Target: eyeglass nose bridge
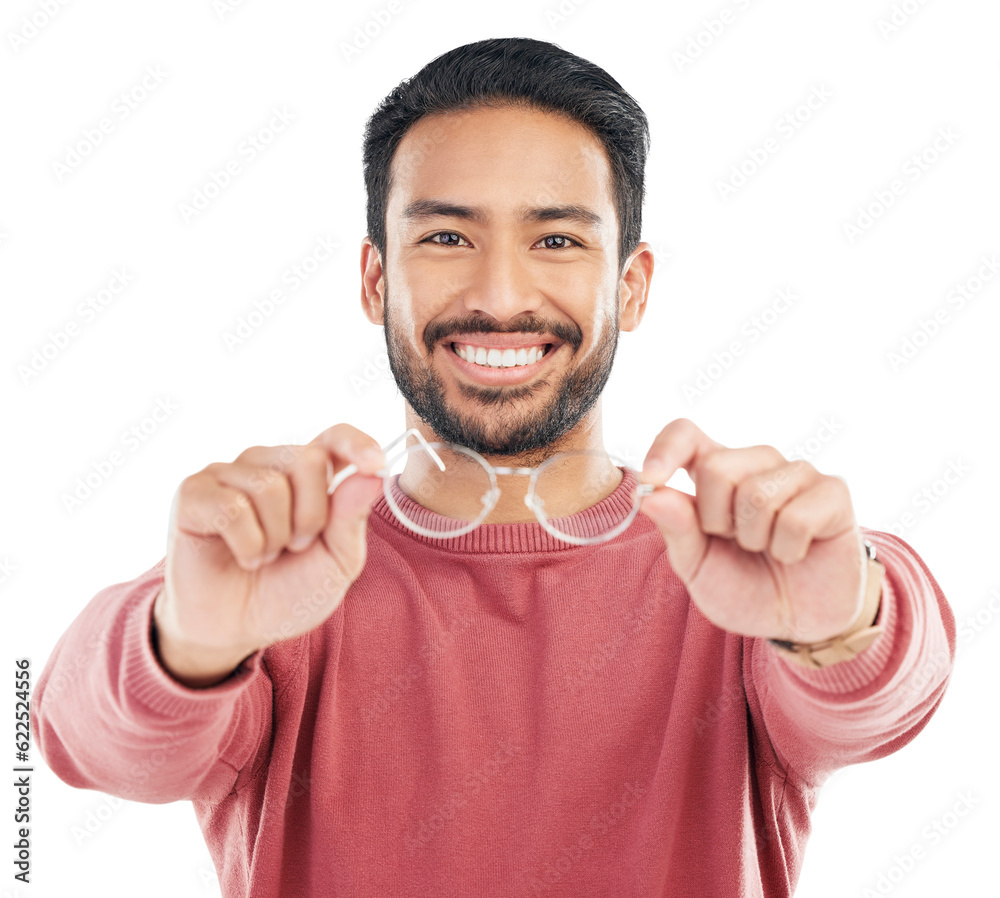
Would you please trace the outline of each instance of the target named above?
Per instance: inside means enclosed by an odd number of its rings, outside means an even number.
[[[530,487],[523,499],[524,504],[537,516],[543,509],[543,503],[536,497],[534,488],[537,478],[537,468],[525,467],[493,466],[494,474],[507,475],[528,476],[532,478]],[[495,494],[494,503],[499,499],[500,489],[496,486],[489,495]],[[490,509],[492,510],[492,503]]]

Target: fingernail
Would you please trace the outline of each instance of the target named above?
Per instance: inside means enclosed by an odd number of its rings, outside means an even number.
[[[370,464],[374,465],[376,464],[380,466],[384,463],[384,452],[379,448],[367,448],[361,453],[362,460]]]
[[[308,535],[301,535],[290,541],[289,548],[293,551],[300,551],[309,546],[312,542],[312,537]]]
[[[649,467],[644,467],[641,473],[641,482],[651,484],[662,484],[666,482],[666,472],[662,465],[652,463]]]

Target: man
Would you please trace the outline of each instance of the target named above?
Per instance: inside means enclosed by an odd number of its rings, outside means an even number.
[[[895,752],[922,729],[944,696],[955,648],[954,616],[929,570],[903,539],[857,526],[846,484],[767,446],[725,448],[684,418],[666,424],[646,455],[640,483],[603,453],[600,397],[614,358],[618,332],[641,323],[653,270],[651,247],[639,240],[648,126],[636,102],[603,70],[546,42],[498,38],[449,51],[392,91],[370,120],[364,141],[369,234],[362,243],[362,307],[371,322],[383,325],[393,374],[406,400],[406,424],[418,438],[398,479],[380,476],[387,456],[373,438],[344,423],[332,426],[306,446],[256,447],[184,479],[174,500],[167,556],[138,579],[104,589],[86,607],[53,652],[36,690],[34,729],[44,757],[66,783],[144,801],[192,800],[226,895],[361,895],[788,896],[797,882],[817,791],[833,769]],[[480,524],[446,535],[476,517],[483,493],[470,452],[462,465],[443,443],[459,444],[498,469],[499,497]],[[523,504],[534,483],[524,472],[559,456],[577,463],[547,479],[540,518]],[[692,473],[695,497],[664,486],[679,466]],[[446,472],[438,472],[423,442],[449,457]]]

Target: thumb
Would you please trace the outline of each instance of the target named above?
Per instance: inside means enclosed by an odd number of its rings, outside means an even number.
[[[346,575],[353,579],[360,573],[366,558],[366,537],[367,523],[372,504],[382,493],[382,477],[362,474],[353,474],[344,480],[329,498],[330,506],[329,520],[322,534],[323,541]]]
[[[662,487],[643,499],[639,510],[652,519],[664,537],[671,565],[680,578],[687,584],[693,579],[708,548],[708,537],[701,529],[694,496],[670,487]]]

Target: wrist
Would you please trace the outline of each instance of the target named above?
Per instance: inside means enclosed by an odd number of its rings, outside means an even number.
[[[150,638],[154,654],[160,666],[172,679],[189,688],[205,688],[216,685],[228,678],[252,651],[246,650],[226,651],[194,645],[174,635],[161,616],[160,604],[164,597],[162,588],[155,601],[150,630]]]
[[[875,557],[875,548],[865,540],[866,560],[865,593],[861,611],[853,623],[845,630],[829,639],[813,643],[800,643],[768,638],[769,643],[786,659],[800,665],[816,669],[849,660],[873,643],[882,632],[881,627],[875,625],[880,610],[884,566]]]

